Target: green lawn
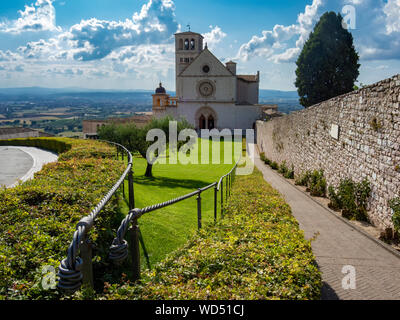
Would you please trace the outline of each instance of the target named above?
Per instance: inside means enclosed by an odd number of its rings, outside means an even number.
[[[230,171],[234,165],[233,155],[231,164],[214,164],[200,165],[192,164],[188,165],[178,164],[156,164],[153,168],[153,178],[146,178],[144,175],[147,163],[145,159],[138,156],[134,158],[134,172],[135,206],[141,208],[163,202],[189,193],[218,181],[221,177]],[[184,245],[197,229],[197,205],[196,196],[176,204],[147,214],[139,219],[139,223],[152,266],[165,258],[167,254]],[[202,193],[202,217],[203,227],[207,227],[207,223],[214,223],[214,188]],[[225,158],[224,153],[223,143],[221,143],[221,159]],[[218,218],[220,214],[220,194],[218,194]],[[142,268],[147,268],[142,252]],[[128,185],[126,181],[125,188],[125,194],[128,199]],[[212,159],[210,151],[210,164]]]
[[[118,283],[107,285],[102,293],[97,295],[97,299],[130,300],[303,300],[320,300],[322,283],[320,272],[311,248],[311,242],[305,239],[297,221],[291,214],[291,210],[281,195],[265,181],[261,172],[255,169],[252,175],[238,176],[233,186],[232,194],[226,207],[224,218],[216,224],[203,229],[188,240],[184,246],[176,250],[153,269],[142,273],[141,283],[132,283],[124,279]]]

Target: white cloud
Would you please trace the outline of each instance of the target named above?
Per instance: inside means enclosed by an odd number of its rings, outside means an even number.
[[[171,87],[174,71],[174,52],[173,33],[181,31],[176,19],[174,3],[170,0],[148,0],[137,13],[133,13],[131,18],[121,21],[102,20],[94,18],[84,20],[63,30],[56,23],[55,0],[29,0],[35,2],[19,12],[19,19],[0,23],[0,30],[5,38],[16,37],[18,44],[21,39],[33,39],[14,51],[4,49],[0,51],[0,62],[7,71],[3,70],[3,74],[7,72],[13,74],[13,79],[18,79],[22,76],[16,70],[24,70],[24,76],[36,79],[38,74],[53,80],[59,80],[63,86],[62,78],[84,82],[89,79],[91,84],[101,84],[107,78],[107,85],[114,80],[116,87],[124,83],[128,88],[136,78],[136,83],[157,83],[160,79],[169,82]],[[309,3],[291,24],[285,25],[277,24],[269,30],[262,31],[250,38],[248,42],[241,45],[236,57],[233,51],[232,58],[244,61],[259,57],[266,59],[271,62],[268,67],[272,67],[273,63],[294,62],[300,53],[303,46],[320,15],[326,11],[341,12],[344,5],[349,4],[356,7],[357,21],[357,30],[351,30],[354,37],[355,45],[363,60],[380,60],[379,65],[386,65],[383,60],[400,59],[400,0],[308,0]],[[213,25],[203,35],[210,48],[214,49],[228,37],[221,27]],[[278,70],[284,70],[282,79],[290,79],[285,75],[293,73],[294,64],[282,64],[271,69],[276,75]],[[245,72],[252,66],[250,62],[237,66]],[[238,43],[236,39],[230,44],[226,44],[225,48],[236,48],[231,44]]]
[[[174,52],[175,48],[173,44],[162,44],[160,45],[146,45],[125,47],[112,53],[106,58],[104,60],[105,63],[110,63],[114,72],[121,74],[125,74],[132,73],[132,69],[139,75],[147,78],[149,74],[153,76],[156,74],[162,74],[165,78],[169,70],[174,70]]]
[[[59,33],[50,38],[37,41],[31,41],[14,52],[0,50],[0,61],[10,61],[25,60],[30,62],[25,67],[26,72],[36,73],[45,66],[44,72],[49,76],[66,77],[81,76],[85,78],[98,78],[115,76],[122,77],[135,75],[148,78],[148,74],[156,73],[166,76],[169,71],[174,70],[174,53],[173,34],[180,28],[176,21],[173,2],[168,0],[150,0],[142,8],[140,12],[132,14],[132,19],[121,21],[110,21],[94,19],[83,20],[78,24],[74,25],[67,31]],[[222,32],[217,28],[215,39],[219,40],[217,35]]]
[[[24,66],[22,65],[17,65],[14,70],[14,71],[19,72],[24,72]]]
[[[172,41],[172,36],[178,29],[178,24],[175,17],[175,8],[172,1],[168,0],[149,0],[149,2],[143,6],[140,13],[135,13],[132,18],[124,21],[111,21],[99,20],[95,18],[88,20],[84,20],[79,24],[72,26],[69,31],[64,34],[62,39],[68,41],[73,51],[73,56],[75,60],[87,61],[101,59],[109,55],[112,51],[122,47],[145,44],[160,44]]]
[[[27,59],[39,59],[56,60],[58,56],[63,56],[63,52],[59,42],[57,38],[51,38],[48,40],[43,40],[28,42],[26,46],[20,47],[18,48],[18,52],[23,55]]]
[[[385,5],[383,10],[386,16],[386,31],[388,35],[400,31],[400,0],[388,0],[388,1]]]
[[[10,61],[14,61],[21,60],[22,58],[21,56],[16,53],[10,51],[10,50],[5,51],[0,50],[0,62],[4,62],[5,61],[9,62]]]
[[[19,13],[20,17],[16,20],[0,23],[0,32],[18,34],[25,32],[52,31],[61,31],[61,28],[56,26],[56,14],[55,9],[53,5],[54,0],[37,0],[36,3],[29,5],[25,5],[25,10],[20,10]]]
[[[400,0],[389,0],[385,1],[367,0],[337,0],[333,1],[321,0],[313,0],[311,5],[307,5],[304,12],[299,14],[296,23],[288,26],[276,25],[272,30],[262,31],[262,36],[254,36],[246,43],[242,44],[239,50],[236,58],[246,61],[254,57],[261,57],[276,63],[287,62],[295,62],[309,36],[310,33],[323,12],[332,11],[341,12],[344,5],[353,5],[356,10],[356,30],[349,30],[353,35],[355,46],[362,60],[377,60],[400,59]]]
[[[207,43],[208,46],[211,50],[227,36],[227,34],[223,32],[221,28],[218,26],[213,27],[212,24],[210,27],[211,31],[207,33],[203,34],[205,43]]]
[[[400,0],[379,1],[371,0],[363,0],[361,4],[356,7],[357,21],[357,29],[352,31],[354,36],[356,49],[358,50],[362,60],[395,60],[400,59]]]
[[[262,37],[253,36],[251,40],[240,47],[237,58],[246,61],[252,57],[256,56],[260,56],[276,62],[293,62],[300,52],[310,33],[316,20],[319,16],[319,10],[322,5],[322,0],[313,0],[312,5],[306,5],[304,13],[298,14],[297,23],[289,26],[285,26],[277,24],[272,30],[262,31]],[[292,40],[296,36],[298,37],[294,47],[284,49],[287,47],[287,43]]]

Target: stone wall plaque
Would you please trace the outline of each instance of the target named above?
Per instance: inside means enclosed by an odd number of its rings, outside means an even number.
[[[334,124],[332,124],[330,134],[334,139],[339,140],[339,132],[340,130],[338,125]]]

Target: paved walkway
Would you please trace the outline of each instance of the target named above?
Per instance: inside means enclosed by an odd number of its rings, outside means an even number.
[[[20,181],[24,182],[33,178],[35,173],[41,170],[44,164],[57,161],[58,157],[57,155],[51,152],[31,147],[6,147],[0,146],[0,186],[3,185],[10,188],[15,186]]]
[[[306,239],[310,239],[318,232],[316,240],[312,242],[312,247],[322,274],[324,284],[322,298],[326,300],[338,299],[345,300],[400,300],[400,258],[391,253],[335,216],[328,210],[318,204],[263,163],[259,158],[256,151],[255,164],[263,174],[266,181],[283,195],[287,203],[291,206],[293,214],[299,222],[301,228],[305,233]],[[346,275],[342,273],[342,268],[347,265],[354,266],[356,273],[356,290],[350,289],[346,290],[342,288],[342,281]]]

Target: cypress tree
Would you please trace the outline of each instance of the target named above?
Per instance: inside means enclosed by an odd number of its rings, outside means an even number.
[[[300,102],[305,108],[339,95],[353,91],[354,85],[359,75],[359,57],[354,47],[352,34],[342,26],[343,19],[341,15],[334,12],[326,12],[319,20],[304,47],[296,63],[297,67],[296,74],[297,78],[295,84],[298,89],[298,93],[300,97]]]

